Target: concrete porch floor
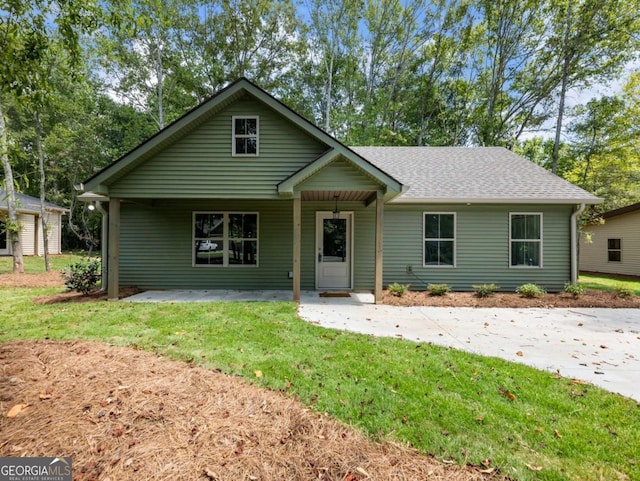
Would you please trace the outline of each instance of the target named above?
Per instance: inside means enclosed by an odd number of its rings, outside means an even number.
[[[248,302],[283,301],[292,301],[292,290],[262,290],[258,291],[236,290],[149,290],[123,299],[123,301],[134,302],[231,302],[235,301]],[[370,293],[350,293],[350,297],[320,297],[320,291],[301,291],[301,303],[317,303],[341,305],[351,305],[374,304],[374,296]]]

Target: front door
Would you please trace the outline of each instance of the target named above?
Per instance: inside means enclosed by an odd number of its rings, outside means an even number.
[[[316,216],[316,287],[320,289],[352,289],[352,220],[353,214],[341,212],[335,220],[332,212],[318,212]]]

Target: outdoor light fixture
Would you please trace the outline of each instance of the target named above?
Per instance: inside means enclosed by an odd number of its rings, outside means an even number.
[[[338,209],[338,197],[340,197],[336,194],[335,196],[334,194],[335,206],[333,212],[333,219],[335,220],[339,219],[340,213]]]
[[[87,209],[90,211],[94,211],[96,208],[94,204],[88,204]]]

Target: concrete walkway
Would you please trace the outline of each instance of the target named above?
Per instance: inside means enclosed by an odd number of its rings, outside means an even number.
[[[567,377],[580,379],[640,401],[640,309],[524,309],[478,308],[400,307],[373,304],[373,295],[353,293],[350,298],[320,298],[317,292],[302,292],[299,315],[307,321],[326,327],[380,336],[387,336],[451,347],[486,356],[492,356],[528,365]],[[131,297],[125,300],[142,302],[245,301],[291,300],[291,291],[149,291]]]

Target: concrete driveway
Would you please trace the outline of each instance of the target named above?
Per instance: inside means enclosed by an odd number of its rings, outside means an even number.
[[[373,297],[367,294],[355,294],[350,298],[321,298],[316,295],[303,295],[299,310],[301,317],[321,326],[380,336],[395,337],[447,346],[477,354],[496,357],[525,364],[570,378],[585,380],[603,388],[640,401],[640,309],[524,309],[482,308],[397,307],[373,304]]]
[[[451,347],[486,356],[492,356],[525,364],[570,378],[585,380],[606,389],[640,401],[640,309],[522,309],[476,308],[400,307],[373,304],[373,295],[353,293],[347,298],[321,298],[316,291],[302,292],[299,313],[304,320],[326,327],[374,335],[401,338]],[[232,290],[174,291],[146,291],[125,300],[137,302],[287,301],[291,301],[291,291],[238,291]]]

